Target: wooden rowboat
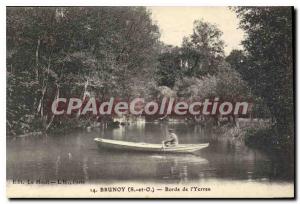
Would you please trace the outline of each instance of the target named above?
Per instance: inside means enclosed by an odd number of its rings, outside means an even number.
[[[195,144],[179,144],[175,146],[171,147],[167,147],[163,148],[162,144],[141,143],[130,142],[124,141],[114,140],[99,138],[95,138],[94,140],[97,144],[100,149],[110,149],[128,151],[152,152],[161,153],[192,153],[207,147],[209,146],[209,143]]]

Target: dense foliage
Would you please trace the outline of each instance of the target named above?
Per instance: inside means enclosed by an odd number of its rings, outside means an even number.
[[[255,94],[260,97],[269,109],[273,120],[273,132],[270,136],[273,144],[277,144],[278,148],[282,148],[286,150],[292,150],[294,142],[294,124],[293,81],[293,34],[292,9],[289,7],[242,7],[234,9],[240,19],[240,27],[245,30],[247,36],[243,43],[245,51],[239,51],[235,50],[227,57],[227,61],[240,73],[242,77],[249,85]],[[258,134],[258,137],[262,136]],[[293,151],[288,152],[293,153]]]
[[[151,14],[145,7],[33,7],[23,7],[19,8],[7,8],[7,135],[17,135],[35,131],[51,131],[85,125],[89,122],[87,118],[74,118],[65,120],[54,116],[48,108],[55,97],[79,97],[83,99],[90,96],[102,98],[116,97],[127,98],[141,96],[146,98],[181,97],[186,99],[219,97],[221,100],[238,101],[251,99],[254,105],[250,117],[272,119],[273,125],[271,130],[249,132],[246,138],[250,145],[272,141],[272,145],[279,149],[291,149],[294,141],[293,67],[292,30],[292,12],[290,8],[280,7],[251,7],[233,8],[240,20],[240,26],[247,34],[243,42],[244,50],[233,50],[229,56],[225,56],[221,30],[217,26],[201,20],[195,20],[192,34],[184,38],[180,47],[166,45],[159,41],[159,28],[151,21]],[[264,136],[259,139],[255,139],[259,134]]]
[[[88,93],[103,97],[108,97],[116,95],[120,97],[130,97],[131,89],[151,81],[151,70],[155,68],[158,40],[159,36],[158,27],[152,23],[149,12],[144,7],[78,7],[58,8],[36,7],[34,8],[7,8],[7,15],[7,128],[9,133],[16,134],[29,131],[33,129],[48,130],[55,118],[50,111],[46,112],[50,102],[56,97],[85,97]]]
[[[176,91],[178,97],[183,97],[187,99],[196,98],[204,99],[205,98],[219,97],[223,100],[228,100],[233,102],[237,100],[245,100],[249,98],[250,94],[247,88],[247,84],[242,79],[236,69],[232,69],[229,63],[225,61],[224,47],[224,43],[221,39],[223,33],[214,25],[197,19],[194,23],[194,29],[192,34],[184,38],[181,47],[172,47],[168,46],[161,50],[157,72],[157,78],[159,85],[167,86],[175,91]]]

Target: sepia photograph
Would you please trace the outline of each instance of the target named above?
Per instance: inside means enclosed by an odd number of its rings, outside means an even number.
[[[189,6],[184,7],[160,6],[53,6],[49,7],[31,6],[6,6],[6,189],[8,198],[269,198],[295,198],[295,44],[294,7],[284,6],[243,6],[211,7]]]

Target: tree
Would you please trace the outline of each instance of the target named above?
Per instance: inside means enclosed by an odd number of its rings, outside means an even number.
[[[251,76],[252,73],[249,66],[247,66],[247,61],[248,59],[244,51],[240,50],[232,50],[228,56],[225,58],[226,62],[230,64],[231,68],[242,74],[241,76],[246,80],[250,79],[248,78],[253,78],[253,76]]]
[[[217,92],[217,96],[221,98],[223,100],[225,100],[233,102],[242,101],[246,100],[250,98],[250,92],[248,88],[247,83],[243,80],[238,72],[234,69],[227,63],[225,62],[219,65],[219,70],[216,76],[217,78],[217,86],[216,88]]]
[[[222,33],[217,27],[218,26],[200,20],[196,20],[194,24],[193,34],[183,39],[182,48],[182,59],[187,75],[192,76],[211,74],[211,75],[217,73],[216,67],[217,69],[219,63],[224,59],[224,43],[221,39]]]
[[[293,77],[293,53],[292,44],[293,40],[292,35],[292,8],[288,7],[239,7],[234,9],[240,19],[240,26],[247,33],[247,37],[243,42],[247,55],[247,70],[239,68],[240,73],[252,88],[255,94],[262,97],[268,106],[275,120],[275,125],[277,133],[273,140],[282,145],[288,144],[293,146],[294,128]]]
[[[251,110],[251,117],[262,118],[269,118],[271,117],[269,108],[266,103],[262,98],[262,97],[254,93],[253,88],[253,84],[251,87],[247,82],[248,82],[252,81],[257,78],[254,73],[251,64],[248,57],[245,52],[246,51],[238,50],[232,50],[230,54],[226,58],[226,62],[229,63],[233,70],[235,70],[243,80],[244,81],[246,82],[247,86],[248,91],[244,92],[246,93],[248,92],[250,98],[253,106]],[[255,82],[251,82],[254,83],[255,85]]]
[[[162,51],[158,59],[158,64],[156,74],[157,81],[159,86],[167,86],[171,88],[173,88],[176,81],[177,80],[181,77],[181,70],[180,63],[181,59],[180,48],[176,47],[164,47],[166,48],[162,48]]]
[[[217,27],[218,26],[199,20],[195,20],[194,25],[193,34],[188,37],[184,37],[181,47],[162,46],[161,51],[159,58],[159,63],[157,69],[157,80],[159,85],[169,86],[167,87],[173,88],[177,80],[183,81],[183,77],[202,77],[208,75],[208,74],[213,75],[217,73],[219,64],[224,60],[224,43],[221,39],[222,33]]]
[[[116,95],[120,97],[128,97],[132,95],[133,80],[142,81],[146,84],[153,79],[147,77],[154,72],[157,55],[157,46],[159,35],[157,26],[153,24],[147,9],[143,7],[66,7],[61,8],[51,7],[24,7],[20,8],[7,8],[7,96],[8,100],[7,113],[7,121],[8,133],[19,134],[25,131],[39,130],[46,131],[55,123],[64,126],[65,120],[58,120],[49,110],[49,104],[56,97],[84,97],[90,92],[98,96],[107,97]]]

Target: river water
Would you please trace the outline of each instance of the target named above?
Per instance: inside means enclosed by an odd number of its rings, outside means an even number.
[[[95,129],[90,132],[84,131],[59,135],[50,135],[46,136],[11,139],[7,141],[7,179],[17,179],[48,180],[59,179],[83,181],[87,183],[131,181],[164,183],[195,182],[211,179],[223,181],[271,182],[285,182],[292,183],[292,169],[286,167],[283,160],[272,158],[259,151],[246,147],[242,141],[229,135],[225,136],[218,128],[207,128],[180,123],[176,124],[164,124],[147,123],[131,125],[115,129]],[[118,152],[99,150],[93,140],[96,137],[137,142],[160,143],[164,139],[167,128],[173,128],[179,137],[180,143],[204,143],[209,142],[210,146],[193,155],[182,155]]]

